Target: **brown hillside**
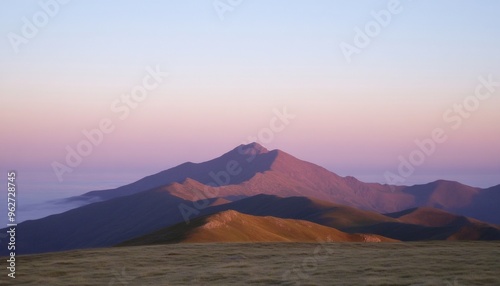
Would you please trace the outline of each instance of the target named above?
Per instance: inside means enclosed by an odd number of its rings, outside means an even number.
[[[342,232],[336,229],[301,220],[283,219],[272,217],[258,217],[244,214],[231,210],[195,219],[189,224],[182,223],[155,232],[120,244],[120,246],[179,243],[235,242],[316,242],[320,241],[337,242],[394,242],[395,240],[376,235],[354,234],[350,234]]]

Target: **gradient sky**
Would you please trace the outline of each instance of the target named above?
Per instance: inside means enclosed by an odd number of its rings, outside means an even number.
[[[348,64],[339,47],[341,42],[353,43],[356,27],[363,28],[373,17],[370,12],[386,9],[388,1],[322,1],[260,0],[244,1],[221,20],[210,1],[192,0],[162,1],[72,1],[60,7],[60,11],[27,43],[19,46],[19,53],[15,53],[7,35],[12,32],[21,35],[24,17],[30,19],[41,9],[37,1],[3,0],[0,4],[0,97],[1,171],[17,170],[24,192],[33,197],[44,196],[48,193],[66,196],[94,189],[120,185],[186,161],[201,162],[217,156],[235,147],[268,126],[274,109],[286,108],[297,117],[265,147],[269,149],[277,148],[327,168],[341,175],[352,175],[366,181],[384,182],[385,171],[396,172],[400,156],[407,156],[416,148],[413,140],[428,138],[434,128],[443,128],[449,137],[407,180],[406,184],[423,183],[440,178],[455,180],[476,186],[486,187],[500,183],[500,88],[455,130],[441,118],[447,110],[474,93],[480,75],[492,74],[500,82],[500,1],[401,1],[402,12],[392,16],[391,22]],[[75,146],[83,139],[82,130],[95,128],[102,118],[111,118],[117,128],[70,174],[65,175],[61,184],[51,169],[52,161],[64,162],[66,145]],[[110,109],[112,102],[142,82],[147,66],[158,66],[171,75],[122,122]]]

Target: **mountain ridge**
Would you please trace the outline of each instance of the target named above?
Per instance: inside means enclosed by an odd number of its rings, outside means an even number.
[[[426,184],[411,186],[396,186],[393,190],[391,186],[374,183],[364,183],[353,177],[342,177],[324,168],[297,158],[280,150],[268,150],[256,143],[239,146],[217,158],[201,163],[186,163],[144,178],[133,183],[111,190],[90,192],[76,199],[101,200],[66,212],[36,220],[20,223],[18,227],[23,230],[23,236],[18,237],[19,254],[45,252],[97,247],[106,247],[186,221],[180,206],[190,207],[192,219],[230,209],[253,216],[272,216],[285,219],[299,219],[338,229],[343,232],[375,234],[399,240],[485,240],[498,239],[498,226],[490,224],[500,224],[500,211],[497,206],[500,201],[500,185],[485,189],[475,188],[451,181],[440,180]],[[421,207],[438,208],[442,211],[425,209],[408,211],[413,216],[390,217],[398,212]],[[431,225],[429,221],[437,218],[444,222],[440,225]],[[444,224],[447,220],[454,223]]]
[[[270,216],[260,217],[245,214],[232,210],[228,210],[213,214],[196,218],[188,225],[182,223],[159,230],[147,235],[120,243],[118,246],[130,246],[164,244],[173,243],[197,243],[220,242],[316,242],[320,241],[333,242],[396,242],[397,240],[390,239],[379,235],[361,234],[348,234],[335,229],[310,222],[301,220],[285,219]]]
[[[500,223],[500,212],[491,207],[488,198],[498,194],[452,181],[439,180],[429,183],[410,186],[393,186],[376,183],[364,183],[351,176],[342,177],[320,166],[297,158],[283,151],[275,149],[270,151],[257,143],[253,143],[246,145],[241,145],[212,160],[200,163],[185,163],[180,165],[144,178],[135,182],[115,189],[91,192],[70,199],[92,201],[109,199],[141,192],[175,183],[182,183],[188,178],[207,186],[203,188],[220,193],[224,197],[251,196],[262,193],[286,196],[306,196],[384,213],[389,213],[420,206],[430,206],[495,223]],[[476,198],[482,196],[486,198],[475,205]],[[485,212],[483,207],[478,205],[489,205],[489,210]]]

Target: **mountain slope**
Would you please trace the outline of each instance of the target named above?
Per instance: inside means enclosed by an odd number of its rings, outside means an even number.
[[[500,239],[497,228],[468,218],[460,220],[452,215],[432,208],[432,212],[444,216],[441,218],[421,212],[406,211],[396,214],[383,215],[378,213],[304,197],[296,197],[282,198],[270,195],[259,195],[232,202],[215,198],[207,200],[206,207],[199,209],[187,225],[179,209],[181,205],[193,204],[192,200],[177,197],[171,194],[180,191],[179,184],[173,184],[169,187],[162,188],[92,204],[60,214],[33,221],[27,221],[17,225],[21,234],[16,239],[19,254],[49,252],[83,248],[108,247],[124,241],[143,236],[154,231],[180,223],[189,227],[199,217],[230,210],[253,216],[269,216],[286,219],[303,220],[351,233],[369,233],[400,240],[419,240]],[[6,248],[1,248],[0,255],[6,255]],[[430,224],[438,221],[442,222],[436,227]],[[447,224],[465,220],[463,224]]]
[[[436,240],[500,240],[500,228],[496,225],[488,224],[477,220],[462,216],[456,215],[436,209],[427,207],[425,208],[416,208],[386,215],[397,220],[397,222],[388,222],[358,227],[349,227],[342,230],[349,232],[365,232],[377,234],[405,241]]]
[[[456,215],[437,209],[426,207],[421,207],[386,215],[390,217],[395,218],[406,224],[410,224],[428,227],[428,231],[421,231],[420,235],[427,233],[432,233],[426,239],[455,240],[500,240],[500,227],[463,216]],[[390,237],[398,237],[407,236],[408,234],[403,233],[396,236],[392,235]],[[387,234],[386,232],[374,231],[377,232]],[[363,228],[355,228],[355,230],[359,230]],[[440,229],[439,233],[435,231]]]
[[[496,227],[484,224],[479,225],[467,218],[463,225],[428,226],[424,222],[436,218],[435,214],[418,222],[405,222],[404,218],[385,216],[378,213],[392,213],[423,206],[430,206],[461,215],[465,215],[478,219],[486,218],[488,222],[498,222],[500,218],[500,186],[484,189],[473,188],[456,182],[442,181],[408,187],[396,187],[392,190],[390,186],[378,184],[367,184],[350,177],[341,177],[321,167],[298,159],[279,150],[269,151],[256,143],[240,146],[218,158],[204,163],[188,163],[143,179],[129,185],[112,190],[91,192],[74,200],[103,200],[60,214],[33,221],[25,221],[18,226],[22,233],[17,239],[19,254],[56,251],[80,248],[109,246],[184,221],[185,217],[180,211],[179,206],[187,206],[194,210],[189,218],[231,209],[247,214],[306,220],[350,232],[373,233],[401,240],[446,239],[496,239]],[[260,194],[267,194],[273,197],[255,196]],[[0,253],[4,253],[7,248],[2,248]]]
[[[59,214],[36,220],[28,221],[19,224],[17,228],[20,235],[16,237],[17,254],[40,253],[75,249],[111,246],[124,240],[132,238],[178,222],[183,220],[177,205],[188,202],[163,191],[151,191],[91,204]],[[0,255],[4,255],[7,247],[0,249]]]
[[[463,216],[458,216],[438,209],[427,207],[420,207],[406,210],[401,212],[387,214],[385,215],[397,219],[401,222],[420,225],[424,226],[435,227],[439,227],[457,224],[461,224],[467,221],[473,221]]]
[[[498,207],[500,203],[500,185],[498,185],[493,187],[481,190],[472,198],[472,202],[468,205],[456,210],[451,210],[454,212],[459,213],[463,215],[471,217],[484,221],[500,225],[500,208]]]
[[[36,220],[23,222],[18,227],[24,235],[17,237],[18,254],[49,252],[84,248],[107,247],[132,238],[140,236],[161,228],[185,221],[178,206],[193,204],[194,197],[187,195],[188,191],[184,192],[184,198],[176,197],[176,193],[192,188],[204,186],[189,179],[184,185],[175,183],[168,186],[140,193],[91,204],[59,214]],[[295,204],[305,205],[301,201],[293,198],[285,200],[292,203],[283,204],[283,207],[273,208],[276,204],[277,197],[261,195],[247,200],[241,200],[232,203],[224,199],[214,198],[207,200],[207,206],[195,215],[203,215],[233,208],[258,211],[260,206],[264,213],[271,209],[275,211],[283,211],[283,217],[287,217],[286,210]],[[308,209],[303,210],[304,214],[318,213],[319,209],[313,205]],[[390,219],[378,214],[373,214],[380,218]],[[5,248],[0,250],[0,254],[4,254]]]
[[[184,198],[190,195],[192,200],[199,200],[201,196],[185,194],[183,189],[194,189],[217,194],[211,197],[236,198],[253,196],[261,193],[285,197],[292,196],[304,196],[382,213],[390,213],[422,206],[429,206],[495,223],[500,223],[500,209],[495,207],[500,199],[500,188],[480,189],[449,181],[438,181],[427,184],[411,186],[391,186],[374,183],[364,183],[352,177],[341,177],[319,166],[296,158],[280,150],[269,151],[256,143],[242,145],[215,159],[202,163],[187,163],[142,179],[131,184],[111,190],[95,191],[69,199],[90,202],[114,198],[142,192],[152,189],[169,186],[174,183],[179,184],[176,196]]]
[[[277,196],[261,194],[259,195],[240,200],[224,205],[208,208],[201,213],[208,214],[228,210],[235,210],[242,213],[259,216],[272,216],[281,218],[305,220],[339,229],[347,227],[372,225],[377,223],[390,222],[397,222],[397,220],[375,212],[358,209],[351,207],[310,198],[304,197],[287,197],[283,198]]]
[[[227,204],[207,209],[206,212],[212,213],[231,209],[247,214],[261,216],[271,216],[285,218],[305,220],[341,230],[350,233],[371,233],[403,241],[432,240],[500,240],[500,229],[496,226],[469,218],[452,214],[441,210],[427,207],[407,210],[396,213],[384,215],[378,213],[304,197],[295,197],[283,198],[266,195],[259,195]]]
[[[275,159],[277,155],[277,151],[269,151],[257,143],[253,143],[246,145],[241,145],[217,158],[201,163],[197,163],[187,162],[176,167],[148,176],[133,183],[114,189],[93,191],[79,196],[70,198],[70,200],[92,201],[101,200],[106,200],[118,197],[125,196],[172,184],[176,182],[180,183],[189,178],[206,185],[220,186],[232,184],[239,184],[248,180],[258,173],[268,170]],[[228,167],[231,172],[234,166],[243,170],[237,174],[233,172],[227,177],[219,175],[223,172],[227,173]]]
[[[243,214],[230,210],[198,218],[189,224],[181,223],[138,238],[133,239],[119,244],[121,246],[129,246],[176,243],[195,243],[218,242],[316,242],[320,241],[335,242],[393,242],[394,240],[375,235],[353,234],[344,233],[335,229],[304,221],[299,220],[283,219],[272,217],[259,217]]]

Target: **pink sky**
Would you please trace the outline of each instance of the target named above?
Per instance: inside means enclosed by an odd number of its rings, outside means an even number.
[[[186,97],[171,95],[173,89],[166,83],[164,87],[157,90],[124,120],[120,120],[117,113],[110,111],[109,105],[114,99],[82,98],[78,101],[56,96],[33,97],[29,100],[10,97],[2,99],[2,105],[11,107],[1,116],[16,124],[2,124],[2,134],[16,134],[3,138],[2,165],[6,168],[37,171],[50,174],[53,161],[64,163],[67,145],[75,148],[80,141],[86,140],[81,131],[95,129],[102,118],[110,118],[116,128],[111,134],[105,134],[103,143],[93,148],[92,152],[67,178],[77,176],[79,170],[95,170],[112,173],[143,168],[149,172],[169,168],[186,161],[200,162],[218,156],[259,133],[263,129],[269,127],[269,121],[275,116],[272,110],[285,108],[296,116],[284,130],[275,134],[272,141],[259,142],[271,149],[282,149],[302,159],[316,163],[342,175],[369,176],[380,182],[384,172],[396,170],[399,156],[407,156],[416,148],[413,140],[429,138],[433,129],[442,127],[449,138],[446,142],[437,146],[436,152],[427,158],[416,174],[431,175],[459,180],[464,174],[487,175],[499,171],[500,153],[498,146],[500,139],[497,124],[500,120],[496,107],[500,102],[500,98],[492,98],[485,102],[456,131],[441,118],[444,112],[463,97],[451,94],[431,104],[427,101],[408,98],[376,98],[360,101],[348,96],[313,95],[307,98],[276,96],[273,100],[263,97],[245,101],[223,96],[204,98],[200,96]]]

